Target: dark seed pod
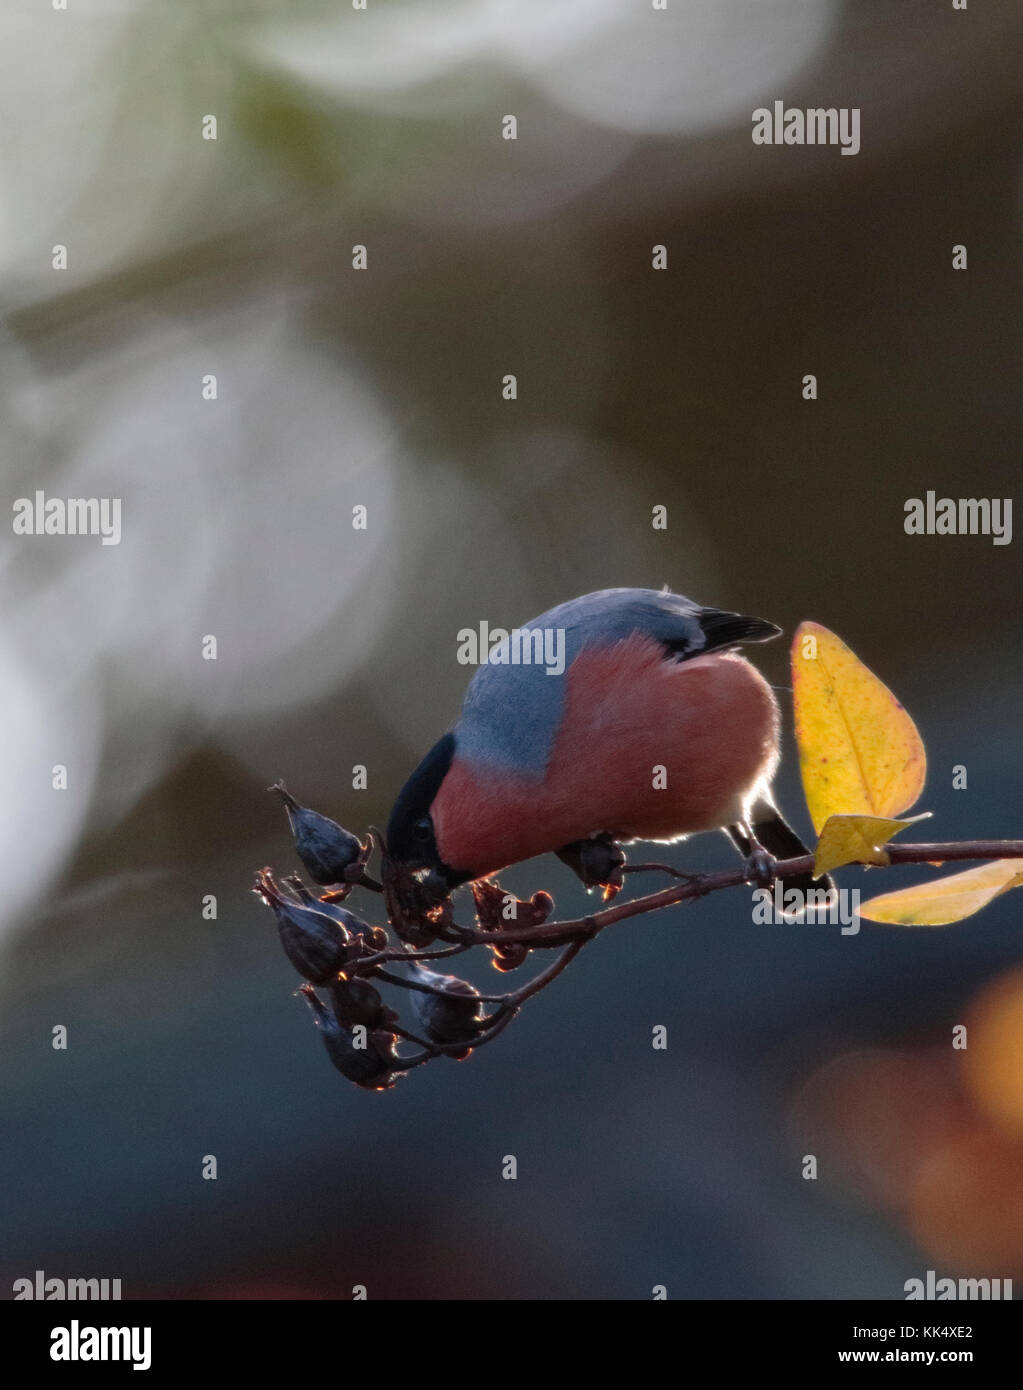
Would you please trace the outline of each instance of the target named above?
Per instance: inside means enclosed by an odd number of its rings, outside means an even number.
[[[336,1068],[348,1079],[365,1088],[379,1090],[391,1088],[396,1078],[393,1068],[398,1059],[394,1049],[395,1035],[386,1031],[375,1031],[365,1034],[365,1047],[358,1047],[352,1029],[342,1026],[332,1012],[328,1010],[310,986],[305,984],[300,991],[310,1008],[328,1054]]]
[[[480,1012],[481,1004],[478,992],[472,985],[456,976],[441,974],[428,969],[416,962],[410,962],[407,968],[412,981],[445,992],[439,994],[410,990],[412,1008],[423,1030],[432,1041],[442,1044],[468,1043],[474,1041],[485,1024]],[[462,1053],[452,1055],[467,1056],[469,1049]]]
[[[351,937],[360,934],[365,936],[375,930],[369,923],[336,903],[317,900],[317,910],[328,916],[338,923]]]
[[[288,874],[281,879],[282,886],[286,886],[305,905],[313,907],[319,910],[326,910],[326,905],[322,905],[318,896],[311,891],[298,874]]]
[[[329,986],[335,1015],[341,1026],[350,1029],[359,1024],[371,1029],[382,1027],[391,1011],[385,1009],[381,995],[374,986],[357,976],[350,978],[343,974]]]
[[[449,901],[451,890],[447,882],[436,870],[431,868],[421,876],[418,882],[420,891],[424,905],[430,908],[438,907]]]
[[[558,857],[575,872],[587,888],[598,887],[613,891],[605,895],[611,896],[620,889],[623,883],[622,869],[626,862],[626,857],[620,845],[608,835],[601,835],[588,839],[574,842],[556,851]]]
[[[264,869],[257,874],[255,890],[273,910],[276,918],[282,947],[291,962],[303,978],[314,983],[323,983],[331,979],[343,969],[351,954],[351,942],[347,930],[330,916],[292,900],[284,895],[268,870]]]
[[[268,789],[278,792],[286,808],[297,853],[307,871],[316,883],[323,885],[342,883],[345,878],[345,871],[359,859],[362,849],[359,839],[330,819],[299,804],[287,790],[281,781]]]
[[[437,934],[434,921],[440,910],[425,899],[418,880],[402,861],[391,858],[385,851],[382,870],[383,888],[388,919],[397,936],[407,944],[419,948],[432,944]]]
[[[390,942],[385,930],[367,923],[355,914],[339,906],[338,902],[322,899],[311,892],[298,875],[293,874],[285,877],[282,881],[304,904],[331,918],[342,926],[352,939],[353,950],[349,954],[349,960],[355,959],[356,954],[368,954],[386,950]]]

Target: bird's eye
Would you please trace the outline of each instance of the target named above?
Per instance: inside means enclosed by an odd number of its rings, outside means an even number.
[[[430,818],[426,817],[421,819],[414,823],[413,828],[413,833],[416,839],[423,841],[429,840],[432,834],[432,824]]]

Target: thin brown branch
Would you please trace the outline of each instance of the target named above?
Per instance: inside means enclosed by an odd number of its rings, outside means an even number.
[[[507,1002],[509,1006],[516,1009],[529,998],[543,989],[561,973],[584,946],[590,936],[581,936],[567,946],[562,955],[549,967],[531,981],[509,996]]]
[[[988,839],[955,843],[940,843],[890,844],[884,847],[892,864],[917,863],[930,863],[937,864],[947,861],[976,859],[985,860],[1023,857],[1023,840],[992,841]]]
[[[465,940],[457,945],[436,950],[416,951],[409,949],[395,949],[391,948],[359,957],[355,963],[360,971],[364,971],[367,967],[392,961],[402,962],[435,960],[465,953],[474,944],[472,940]]]
[[[616,922],[702,897],[719,890],[750,884],[744,867],[733,870],[694,875],[686,882],[602,910],[582,918],[561,922],[549,922],[536,927],[504,930],[497,932],[475,931],[472,936],[478,944],[509,944],[520,942],[537,949],[557,947],[579,939],[585,940]],[[996,841],[980,840],[950,843],[891,844],[885,847],[892,865],[917,864],[939,864],[949,861],[1023,858],[1023,840]],[[776,863],[776,878],[783,880],[812,872],[815,856],[808,854]]]

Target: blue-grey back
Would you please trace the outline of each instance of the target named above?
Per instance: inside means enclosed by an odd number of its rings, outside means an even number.
[[[564,706],[565,676],[581,650],[588,644],[610,645],[638,632],[655,638],[680,654],[702,650],[707,640],[698,617],[707,610],[685,597],[667,591],[625,588],[601,590],[563,603],[520,626],[519,631],[563,633],[564,672],[550,675],[547,665],[533,661],[540,642],[535,638],[517,644],[520,658],[528,653],[525,662],[504,664],[494,658],[516,656],[515,644],[503,642],[477,671],[468,688],[455,734],[457,752],[472,762],[499,769],[511,768],[523,773],[542,774],[551,753]]]

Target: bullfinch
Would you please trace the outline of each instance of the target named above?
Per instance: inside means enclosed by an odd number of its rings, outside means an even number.
[[[501,639],[471,679],[458,722],[429,751],[397,797],[386,832],[388,854],[441,893],[545,852],[557,853],[589,887],[609,882],[624,859],[618,844],[635,840],[675,841],[696,832],[722,828],[746,857],[760,853],[783,859],[809,852],[772,803],[769,786],[779,758],[779,710],[771,687],[737,650],[741,644],[773,639],[781,630],[765,620],[707,607],[668,591],[615,587],[560,604]],[[806,892],[814,883],[809,876],[782,884]],[[535,657],[559,651],[557,665]]]

